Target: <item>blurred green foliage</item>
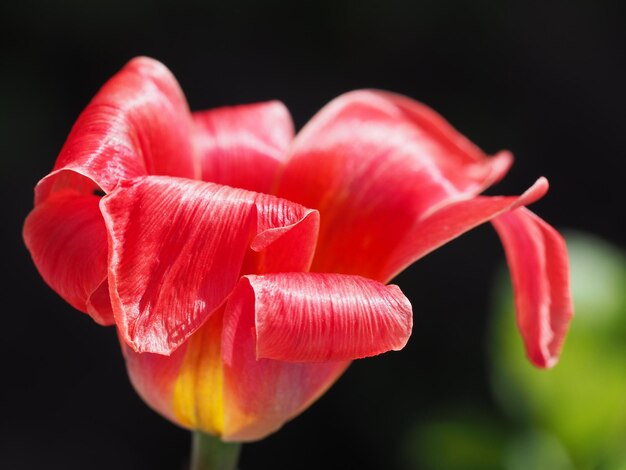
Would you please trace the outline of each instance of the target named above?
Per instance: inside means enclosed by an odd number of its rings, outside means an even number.
[[[551,370],[545,371],[536,370],[525,360],[521,342],[515,328],[511,289],[507,283],[499,282],[496,291],[492,357],[494,390],[501,405],[515,422],[531,428],[542,430],[558,437],[578,468],[616,468],[615,464],[624,457],[623,450],[626,439],[626,256],[616,248],[590,235],[572,234],[567,237],[570,254],[575,313],[559,364]]]
[[[522,342],[516,327],[511,286],[504,268],[497,278],[494,291],[492,337],[489,354],[494,396],[502,411],[466,417],[439,418],[417,425],[408,433],[404,448],[405,468],[452,470],[497,469],[516,470],[530,469],[563,470],[626,470],[626,257],[621,250],[593,236],[579,233],[571,233],[566,236],[570,253],[575,314],[559,363],[552,370],[537,370],[525,358]]]
[[[503,459],[504,437],[500,431],[500,426],[481,413],[474,411],[469,411],[466,406],[452,406],[446,408],[445,416],[414,426],[407,435],[403,445],[403,467],[408,469],[449,470],[499,470]]]

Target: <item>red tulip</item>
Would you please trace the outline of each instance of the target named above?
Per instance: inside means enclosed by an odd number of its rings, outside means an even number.
[[[140,57],[130,62],[100,90],[78,119],[52,170],[35,188],[35,207],[25,222],[24,239],[44,280],[74,307],[92,316],[99,324],[117,326],[132,383],[148,404],[176,423],[221,436],[224,440],[252,440],[266,436],[312,403],[341,375],[351,360],[403,348],[411,332],[411,304],[396,286],[384,285],[409,264],[475,226],[491,219],[504,243],[516,293],[518,323],[532,363],[547,368],[556,362],[572,311],[568,281],[568,263],[564,242],[556,231],[523,207],[545,195],[548,183],[542,178],[520,197],[487,197],[478,195],[505,174],[513,159],[507,151],[488,158],[431,109],[404,97],[378,91],[359,91],[346,94],[329,103],[295,138],[290,117],[282,103],[272,102],[191,113],[171,72],[154,60]]]

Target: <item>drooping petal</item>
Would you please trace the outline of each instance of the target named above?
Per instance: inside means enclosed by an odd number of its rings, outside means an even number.
[[[321,214],[321,225],[317,251],[312,269],[321,272],[338,272],[361,275],[382,280],[376,268],[367,264],[367,260],[376,260],[377,265],[384,263],[389,252],[415,223],[437,207],[474,196],[505,174],[513,157],[506,151],[492,158],[487,157],[432,110],[409,99],[383,92],[359,91],[340,96],[320,111],[298,135],[290,148],[289,157],[278,187],[279,196],[319,210]]]
[[[168,177],[144,177],[120,183],[116,190],[103,198],[102,208],[109,234],[109,283],[114,314],[123,339],[136,351],[169,354],[181,344],[220,306],[237,282],[245,261],[254,247],[256,237],[276,231],[279,235],[259,248],[258,255],[262,255],[262,249],[271,249],[273,243],[282,243],[280,234],[287,239],[286,247],[294,247],[288,239],[293,229],[297,239],[314,241],[314,236],[303,231],[317,232],[316,213],[277,198],[211,183]],[[314,246],[301,246],[302,251],[293,257],[308,265]],[[257,266],[266,263],[263,259],[256,259]]]
[[[199,162],[195,156],[191,141],[192,119],[185,99],[174,77],[165,66],[152,59],[141,57],[132,60],[103,86],[79,117],[61,151],[54,166],[54,170],[39,183],[36,189],[36,203],[45,200],[51,193],[67,187],[89,195],[96,187],[107,193],[113,190],[119,181],[147,174],[159,174],[189,177],[199,176]]]
[[[242,279],[228,302],[224,330],[224,360],[230,364],[238,346],[232,339],[242,316],[255,317],[256,347],[256,357],[294,362],[321,362],[351,360],[379,354],[386,351],[402,349],[408,340],[412,326],[412,312],[410,303],[396,285],[389,286],[357,276],[334,274],[302,273],[281,273],[261,276],[247,276]]]
[[[573,307],[569,285],[569,265],[565,241],[556,230],[524,207],[495,218],[492,222],[501,239],[504,246],[514,288],[517,322],[525,344],[527,354],[531,362],[538,367],[551,367],[556,364],[573,312]]]
[[[113,324],[113,319],[104,301],[92,306],[92,300],[102,283],[106,284],[107,242],[105,226],[99,208],[100,197],[92,195],[82,195],[70,189],[66,189],[56,193],[34,209],[26,219],[23,231],[24,240],[36,266],[43,278],[56,292],[76,309],[90,314],[99,324]]]
[[[289,112],[281,102],[271,101],[262,103],[225,107],[194,113],[193,117],[195,123],[194,144],[201,159],[203,180],[259,192],[270,193],[278,172],[286,156],[286,149],[293,139],[294,133],[293,125]]]

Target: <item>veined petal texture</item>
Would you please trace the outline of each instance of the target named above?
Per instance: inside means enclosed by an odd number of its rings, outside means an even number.
[[[263,249],[270,250],[277,244],[285,243],[284,247],[293,247],[294,241],[306,241],[310,246],[301,246],[292,263],[300,262],[299,269],[306,269],[312,256],[317,228],[316,213],[297,205],[277,198],[227,186],[180,178],[149,176],[123,182],[101,202],[109,236],[109,280],[111,299],[117,325],[125,341],[138,352],[169,354],[187,339],[224,301],[236,283],[244,266],[264,266],[272,263],[263,259]],[[256,237],[267,238],[265,242],[254,251]]]
[[[230,299],[226,309],[222,352],[226,363],[231,362],[232,355],[236,353],[237,345],[232,339],[242,316],[254,315],[256,338],[256,357],[298,362],[321,362],[350,360],[379,354],[386,351],[402,349],[408,340],[412,327],[412,309],[409,302],[396,285],[386,286],[375,281],[357,276],[334,274],[304,273],[279,273],[260,276],[249,275],[242,279]]]
[[[90,314],[98,323],[106,325],[114,323],[107,296],[99,302],[92,302],[92,296],[102,285],[106,286],[107,272],[107,240],[105,227],[99,208],[100,198],[92,194],[81,194],[71,189],[65,189],[56,193],[34,208],[27,218],[23,230],[24,241],[43,279],[62,297],[76,309]]]
[[[472,197],[503,176],[512,161],[509,152],[503,152],[492,158],[487,157],[436,113],[425,106],[398,95],[375,91],[357,91],[340,96],[325,107],[299,133],[289,151],[289,156],[278,187],[279,196],[319,210],[321,214],[320,238],[312,270],[319,272],[337,272],[360,275],[382,281],[388,276],[381,269],[391,252],[419,220],[439,206],[453,201]]]
[[[286,150],[294,136],[293,124],[288,110],[281,102],[272,101],[261,103],[224,107],[194,113],[194,144],[201,161],[203,180],[259,192],[270,193],[286,156]]]
[[[192,118],[184,96],[171,72],[163,65],[152,59],[140,57],[131,61],[104,85],[80,115],[57,158],[53,171],[40,182],[36,189],[36,203],[46,199],[51,193],[67,187],[86,193],[92,193],[94,189],[100,189],[106,193],[112,191],[119,181],[149,174],[180,176],[191,178],[199,177],[199,162],[194,153],[190,137],[192,129]]]

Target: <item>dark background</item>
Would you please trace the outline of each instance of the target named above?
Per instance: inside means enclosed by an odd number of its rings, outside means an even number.
[[[21,240],[21,225],[32,205],[32,188],[49,170],[75,118],[101,85],[135,55],[149,55],[165,63],[175,73],[193,110],[276,98],[286,102],[299,129],[329,99],[354,88],[375,87],[406,94],[432,106],[489,154],[506,147],[518,157],[508,177],[489,193],[519,194],[541,174],[549,177],[552,192],[532,208],[553,225],[592,231],[624,247],[624,125],[626,121],[625,14],[620,2],[582,1],[362,1],[358,2],[202,1],[159,2],[150,0],[94,2],[77,0],[61,2],[3,2],[0,11],[0,160],[2,164],[3,237],[2,382],[0,389],[0,469],[183,469],[188,454],[189,434],[154,414],[139,399],[129,385],[113,329],[103,329],[64,303],[39,277]],[[488,383],[485,328],[492,278],[504,255],[491,227],[481,227],[417,263],[396,280],[414,304],[415,329],[406,350],[356,362],[336,385],[310,409],[268,439],[243,447],[241,469],[405,468],[404,443],[413,426],[442,409],[465,414],[471,408],[491,409],[494,405]]]

